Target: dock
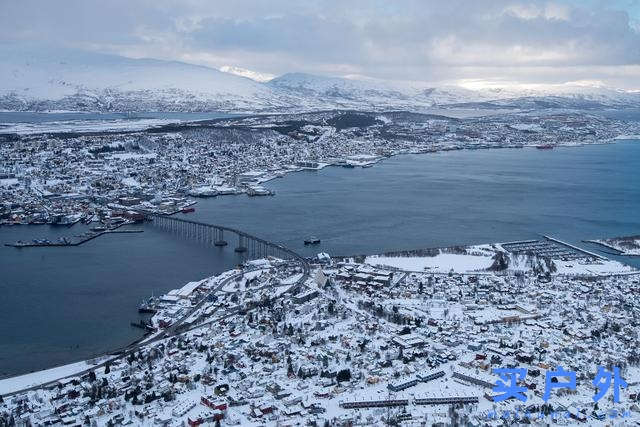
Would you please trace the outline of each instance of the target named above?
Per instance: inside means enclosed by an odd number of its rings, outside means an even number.
[[[81,237],[77,240],[68,240],[62,237],[63,241],[57,241],[53,242],[46,240],[27,242],[23,242],[5,243],[5,246],[19,248],[44,247],[65,247],[78,246],[105,234],[117,234],[138,233],[142,233],[144,230],[118,230],[119,227],[130,224],[131,223],[124,223],[115,227],[115,228],[86,235]]]
[[[606,260],[606,258],[593,252],[588,251],[586,250],[562,241],[549,236],[543,235],[544,238],[551,241],[561,245],[563,245],[572,249],[578,252],[580,252],[592,257],[602,260]]]

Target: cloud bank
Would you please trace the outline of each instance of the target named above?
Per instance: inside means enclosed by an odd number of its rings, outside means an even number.
[[[114,0],[106,2],[75,0],[60,2],[24,0],[0,3],[0,41],[16,45],[40,43],[130,56],[178,60],[216,67],[236,67],[265,75],[276,75],[294,71],[337,76],[354,75],[385,79],[456,83],[480,86],[494,85],[581,82],[640,90],[640,2],[636,0],[606,2],[588,1],[464,1],[460,0],[438,1],[404,0],[390,1],[304,1],[261,0],[228,2],[187,0],[183,1],[149,0],[134,1]]]

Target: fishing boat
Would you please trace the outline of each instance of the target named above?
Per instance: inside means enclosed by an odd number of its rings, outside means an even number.
[[[314,236],[311,236],[304,240],[304,244],[307,245],[313,245],[320,244],[321,240],[318,238]]]

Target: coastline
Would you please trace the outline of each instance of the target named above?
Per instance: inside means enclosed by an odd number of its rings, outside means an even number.
[[[376,254],[345,256],[332,256],[333,261],[346,262],[356,262],[403,273],[423,273],[445,277],[453,274],[463,277],[484,276],[511,277],[519,270],[493,271],[489,269],[492,258],[487,253],[506,251],[505,246],[531,243],[535,240],[519,240],[507,242],[473,245],[425,248]],[[172,335],[159,331],[144,336],[123,347],[91,357],[37,371],[11,376],[0,377],[0,395],[9,396],[33,389],[55,384],[61,380],[86,374],[109,363],[118,360],[148,344],[166,339],[215,322],[216,318]],[[640,274],[640,269],[626,265],[549,236],[541,236],[546,240],[588,258],[592,257],[597,265],[602,262],[609,263],[610,270],[598,272],[590,270],[586,265],[575,271],[557,271],[551,276],[564,277],[579,277],[587,274],[596,277],[622,277]],[[226,292],[232,292],[222,286],[237,277],[248,277],[255,272],[264,270],[258,259],[247,263],[250,267],[240,271],[233,269],[186,284],[181,288],[172,289],[167,295],[177,292],[184,288],[191,288],[194,283],[214,285]],[[430,270],[434,267],[414,268],[417,259],[437,261],[438,269]],[[482,267],[478,270],[476,257],[486,258]],[[195,310],[181,319],[193,318]],[[584,242],[597,243],[588,239]],[[466,265],[472,266],[467,269]]]

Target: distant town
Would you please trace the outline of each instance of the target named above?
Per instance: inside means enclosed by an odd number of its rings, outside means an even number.
[[[405,153],[426,153],[449,150],[495,148],[523,148],[552,149],[559,146],[609,142],[625,136],[640,134],[638,122],[611,119],[595,114],[551,110],[547,111],[508,113],[462,118],[404,112],[368,113],[344,111],[256,116],[162,125],[143,130],[111,132],[87,129],[38,133],[0,133],[0,225],[37,224],[69,225],[82,221],[110,229],[125,221],[140,221],[144,212],[170,214],[192,210],[196,197],[212,197],[243,193],[249,196],[275,195],[263,183],[294,171],[317,170],[330,165],[344,167],[368,167],[387,157]]]

